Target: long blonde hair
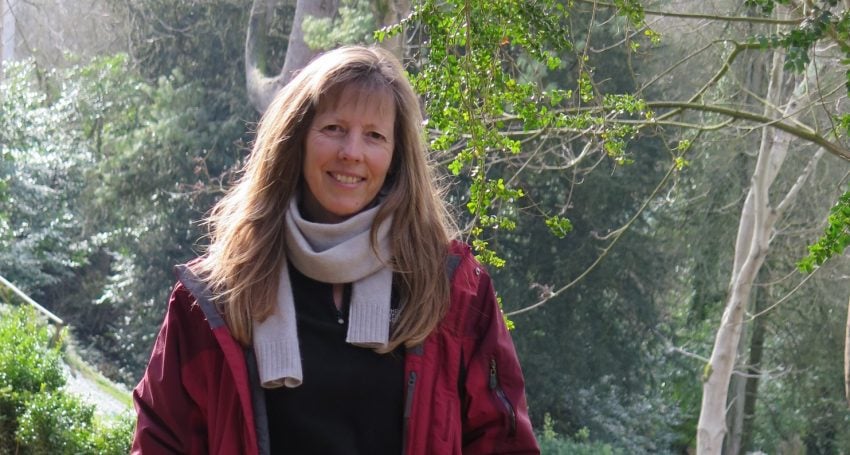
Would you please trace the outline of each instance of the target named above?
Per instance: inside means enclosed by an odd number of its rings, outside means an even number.
[[[388,346],[378,352],[388,352],[403,344],[409,347],[419,344],[436,326],[447,310],[450,298],[449,279],[445,270],[449,241],[457,236],[426,155],[419,102],[398,61],[393,55],[379,48],[357,47],[340,48],[323,54],[311,62],[278,93],[259,123],[255,142],[240,179],[215,206],[207,220],[211,241],[206,254],[192,266],[193,271],[206,280],[234,338],[247,347],[251,343],[253,323],[271,315],[275,309],[279,275],[285,257],[284,236],[284,215],[301,182],[305,136],[318,107],[324,98],[352,85],[362,91],[385,90],[392,94],[395,105],[395,147],[385,186],[386,194],[371,231],[373,249],[376,242],[378,225],[393,214],[391,238],[393,257],[390,265],[395,273],[402,311],[394,326]]]

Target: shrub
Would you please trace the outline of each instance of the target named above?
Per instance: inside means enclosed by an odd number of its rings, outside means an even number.
[[[29,308],[13,309],[6,307],[0,307],[0,453],[17,453],[17,444],[15,440],[18,418],[24,411],[27,400],[34,394],[44,391],[54,391],[65,384],[61,363],[61,354],[58,347],[50,347],[50,329],[44,324],[40,322],[35,311]]]
[[[672,449],[678,436],[674,429],[681,419],[677,408],[664,401],[664,397],[656,390],[649,389],[642,395],[627,392],[608,376],[603,376],[597,384],[589,388],[582,389],[567,397],[571,409],[581,410],[583,415],[582,423],[593,435],[595,440],[603,441],[631,455],[656,455],[674,453]]]
[[[43,390],[52,391],[66,384],[62,370],[60,346],[50,347],[51,336],[49,327],[39,321],[36,312],[28,307],[15,310],[0,310],[0,347],[0,386],[11,386],[15,391],[36,393]]]
[[[26,404],[25,410],[18,418],[17,438],[19,443],[28,449],[30,453],[37,455],[60,454],[74,454],[95,453],[91,444],[90,429],[94,415],[94,407],[83,404],[79,399],[61,391],[53,391],[34,394]]]
[[[623,451],[614,448],[607,444],[596,442],[578,442],[565,438],[541,439],[539,441],[541,454],[552,455],[624,455]]]
[[[590,433],[587,428],[582,428],[572,439],[559,436],[554,429],[554,421],[548,413],[544,417],[544,423],[542,431],[538,435],[538,440],[542,454],[551,455],[624,455],[623,451],[615,448],[607,444],[589,441]]]
[[[62,370],[61,345],[50,347],[50,330],[32,309],[24,308],[11,310],[0,307],[0,453],[33,454],[125,454],[129,452],[134,419],[127,415],[101,422],[94,414],[94,408],[64,390],[65,379]]]
[[[76,397],[61,390],[36,394],[27,403],[26,409],[19,419],[17,435],[18,442],[32,455],[73,454],[123,455],[129,452],[130,447],[133,421],[129,415],[120,417],[113,421],[101,423],[96,420],[93,406],[85,404]]]
[[[95,453],[109,455],[124,455],[130,452],[133,432],[135,427],[135,415],[128,413],[117,417],[110,421],[97,426],[97,430],[92,435],[92,441]]]

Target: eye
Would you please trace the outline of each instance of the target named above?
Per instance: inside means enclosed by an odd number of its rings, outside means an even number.
[[[382,134],[376,131],[371,131],[367,133],[367,136],[371,139],[379,141],[386,141],[386,137]]]
[[[328,133],[343,133],[344,131],[343,127],[341,125],[335,124],[329,124],[324,126],[321,130]]]

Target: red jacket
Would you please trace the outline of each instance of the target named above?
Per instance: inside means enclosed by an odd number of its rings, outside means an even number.
[[[450,309],[445,318],[422,345],[408,350],[405,357],[405,454],[539,454],[528,416],[523,378],[513,344],[503,322],[489,276],[475,260],[466,245],[453,244],[450,266],[453,271]],[[164,453],[268,454],[269,450],[269,429],[266,417],[264,393],[259,385],[256,361],[252,349],[243,347],[232,338],[222,318],[209,301],[205,286],[184,265],[177,268],[180,281],[173,290],[165,320],[158,335],[146,373],[133,393],[138,419],[131,453],[159,454]]]

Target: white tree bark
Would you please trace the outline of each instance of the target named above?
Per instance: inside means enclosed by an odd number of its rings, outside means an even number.
[[[2,54],[0,54],[0,63],[15,60],[16,42],[16,20],[14,11],[16,0],[0,0],[0,9],[2,9]]]
[[[303,67],[317,54],[316,50],[310,49],[304,40],[302,24],[306,16],[320,18],[331,17],[337,14],[339,9],[339,0],[297,0],[295,13],[284,64],[280,74],[283,84],[289,81],[295,72],[299,70]]]
[[[338,12],[339,0],[297,0],[294,16],[283,67],[276,76],[267,76],[265,35],[268,29],[269,18],[273,11],[277,0],[254,0],[250,16],[246,40],[245,55],[246,86],[249,100],[258,112],[263,113],[279,89],[287,83],[295,72],[307,64],[317,53],[308,47],[303,38],[302,24],[305,17],[330,17]]]
[[[332,17],[338,14],[341,0],[297,0],[294,16],[283,67],[276,76],[269,76],[266,61],[266,44],[265,35],[268,29],[269,17],[273,14],[274,6],[281,0],[254,0],[250,16],[245,49],[245,65],[246,83],[249,100],[258,112],[263,113],[278,90],[284,86],[298,70],[304,66],[317,54],[316,50],[310,49],[304,40],[302,25],[305,17]],[[410,0],[374,0],[373,5],[373,12],[379,21],[379,27],[397,23],[410,13]],[[401,59],[404,52],[404,34],[399,34],[380,44]]]
[[[844,361],[844,371],[845,391],[845,395],[848,405],[850,405],[850,302],[848,302],[848,314],[845,329],[845,338]]]
[[[727,300],[710,359],[704,371],[702,404],[697,429],[697,454],[702,455],[721,455],[726,428],[726,418],[725,414],[730,380],[735,363],[746,309],[749,303],[753,284],[766,256],[775,224],[797,195],[803,183],[813,170],[815,164],[823,154],[823,149],[815,153],[803,172],[777,207],[770,207],[769,190],[787,156],[792,135],[765,125],[762,131],[761,143],[751,184],[741,214],[736,242],[733,269]],[[766,114],[771,117],[781,97],[783,55],[777,51],[773,56],[770,81],[768,87]],[[783,117],[791,117],[806,94],[804,81],[786,102]]]
[[[727,418],[728,432],[728,436],[725,441],[726,447],[723,452],[726,454],[736,454],[740,453],[742,441],[742,432],[744,424],[744,406],[746,395],[747,378],[742,376],[735,376],[730,378],[731,384],[730,390],[731,396],[729,402]],[[742,326],[742,332],[741,337],[744,342],[739,342],[738,347],[737,357],[742,358],[745,353],[747,345],[747,327]]]

